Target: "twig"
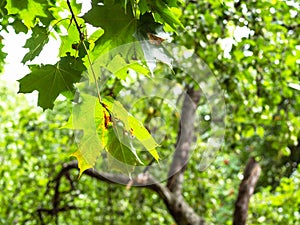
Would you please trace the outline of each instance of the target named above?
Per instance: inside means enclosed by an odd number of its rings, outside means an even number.
[[[69,8],[70,12],[72,16],[72,18],[74,21],[77,29],[79,33],[79,37],[81,41],[82,40],[84,39],[84,35],[81,31],[81,29],[77,21],[71,5],[69,1],[70,0],[67,0],[67,4]]]
[[[84,42],[85,36],[83,32],[82,34],[81,28],[78,23],[77,21],[71,5],[69,1],[70,0],[67,0],[67,4],[69,8],[70,12],[72,16],[72,20],[70,21],[74,20],[75,24],[79,34],[80,41],[82,41],[82,43],[87,54],[88,61],[90,65],[92,74],[96,85],[97,93],[100,104],[102,102],[99,87],[98,82],[93,68],[91,60],[89,55],[88,50]]]
[[[90,65],[92,74],[93,75],[93,79],[94,79],[97,91],[98,98],[101,105],[102,100],[101,98],[100,91],[96,75],[94,71],[90,57],[86,46],[84,42],[82,42],[83,45],[87,54],[88,61]]]

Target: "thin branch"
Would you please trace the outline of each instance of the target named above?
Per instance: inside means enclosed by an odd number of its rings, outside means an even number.
[[[102,100],[101,98],[99,86],[97,78],[93,68],[92,62],[90,58],[90,56],[88,52],[88,50],[84,42],[82,42],[83,45],[87,54],[88,61],[91,68],[91,70],[93,77],[96,87],[98,98],[101,105]]]
[[[72,20],[74,20],[76,27],[79,33],[79,37],[81,41],[82,40],[84,39],[84,35],[81,31],[81,28],[78,23],[76,17],[74,13],[71,5],[69,1],[70,0],[67,0],[67,4],[69,8],[70,12],[72,16]]]
[[[91,70],[96,87],[97,91],[98,98],[100,103],[102,102],[99,87],[98,83],[92,64],[92,62],[89,55],[88,50],[84,42],[85,36],[83,32],[82,34],[81,28],[78,23],[76,17],[74,13],[71,5],[69,1],[70,0],[67,0],[67,4],[69,8],[70,12],[72,16],[72,20],[74,20],[75,24],[79,34],[80,41],[82,41],[82,43],[87,54],[89,64],[91,68]]]

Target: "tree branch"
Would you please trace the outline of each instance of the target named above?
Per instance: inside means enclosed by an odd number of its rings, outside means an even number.
[[[204,220],[194,212],[193,208],[188,205],[183,199],[182,195],[178,196],[173,193],[166,187],[157,181],[149,175],[143,173],[135,179],[131,180],[126,176],[119,174],[108,173],[104,172],[100,172],[94,169],[89,169],[84,172],[84,175],[88,176],[97,180],[113,184],[122,184],[126,185],[131,181],[133,186],[140,188],[146,188],[156,192],[159,196],[164,202],[168,210],[175,220],[179,225],[187,225],[191,224],[196,225],[205,225]],[[70,170],[74,169],[78,170],[78,166],[77,161],[73,161],[64,164],[63,167],[54,180],[55,182],[60,183],[60,179],[66,175]],[[41,212],[52,213],[54,209],[39,209],[38,212],[41,213]],[[54,199],[56,196],[54,193]]]
[[[253,195],[255,187],[260,175],[261,169],[261,168],[252,156],[249,160],[244,171],[244,177],[240,185],[239,190],[238,197],[235,204],[235,209],[233,221],[233,225],[245,225],[246,223],[248,212],[248,208],[250,197]]]
[[[167,187],[168,187],[170,191],[178,195],[181,195],[182,185],[184,177],[184,173],[186,169],[186,164],[187,164],[191,149],[190,148],[192,141],[194,133],[194,127],[195,113],[200,97],[200,91],[194,91],[194,88],[189,88],[185,96],[181,115],[180,128],[178,132],[177,139],[176,149],[174,154],[173,159],[169,172],[168,176],[169,178],[167,183]]]

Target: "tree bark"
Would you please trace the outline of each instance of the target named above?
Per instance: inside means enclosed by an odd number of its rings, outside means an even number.
[[[190,153],[191,149],[190,147],[191,145],[194,133],[194,127],[195,113],[200,97],[200,91],[195,91],[194,89],[190,88],[187,92],[184,99],[183,106],[181,114],[180,128],[178,132],[177,139],[176,147],[171,166],[169,171],[168,178],[167,186],[170,190],[172,192],[179,196],[181,195],[183,180],[184,182],[184,174]]]
[[[194,134],[194,128],[195,114],[200,97],[200,91],[196,91],[192,88],[190,88],[185,96],[182,109],[181,115],[180,128],[178,132],[177,139],[176,147],[172,162],[169,171],[168,176],[167,187],[170,191],[175,197],[172,202],[165,202],[166,206],[176,222],[180,225],[204,225],[205,221],[195,213],[193,209],[184,201],[182,194],[182,188],[184,180],[184,175],[191,151],[190,147],[192,143]]]
[[[167,206],[168,210],[178,225],[205,225],[205,220],[196,213],[195,212],[193,208],[184,200],[182,196],[177,196],[172,193],[171,196],[173,196],[172,201],[165,202],[166,206]]]
[[[252,156],[249,160],[244,171],[244,177],[239,187],[239,191],[237,199],[235,204],[235,208],[233,221],[233,225],[245,225],[246,223],[247,218],[248,214],[248,209],[250,197],[253,195],[255,187],[260,175],[261,169],[261,168]]]

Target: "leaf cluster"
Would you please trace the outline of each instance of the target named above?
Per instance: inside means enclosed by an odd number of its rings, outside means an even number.
[[[78,145],[78,150],[73,154],[79,161],[80,175],[85,170],[93,166],[101,151],[105,149],[111,165],[125,172],[129,173],[136,164],[143,164],[138,155],[137,151],[131,142],[136,140],[140,142],[155,159],[159,158],[156,148],[158,145],[141,123],[126,111],[124,107],[119,102],[112,100],[108,101],[100,90],[108,88],[105,83],[98,85],[103,75],[100,70],[109,70],[114,80],[126,80],[129,70],[148,75],[149,71],[145,62],[146,56],[152,48],[151,44],[142,45],[138,42],[146,39],[148,33],[156,33],[159,27],[163,27],[167,30],[174,31],[182,25],[178,18],[177,1],[150,1],[146,0],[136,1],[105,1],[93,0],[89,11],[80,16],[82,6],[74,1],[64,1],[28,0],[20,2],[13,0],[1,1],[1,20],[7,23],[5,27],[12,26],[16,31],[31,34],[23,47],[29,50],[23,58],[22,63],[28,64],[40,55],[50,38],[60,39],[61,43],[57,64],[51,65],[29,65],[31,72],[19,80],[19,93],[30,93],[38,90],[38,105],[45,110],[54,108],[55,100],[62,94],[69,100],[76,102],[75,95],[77,89],[75,84],[87,79],[91,83],[95,83],[94,89],[97,93],[98,99],[93,97],[82,94],[81,98],[84,102],[79,103],[74,107],[68,128],[82,130],[83,135]],[[112,52],[114,48],[133,42],[137,43],[123,50],[122,53],[117,54]],[[93,26],[95,31],[91,34],[87,33],[86,25]],[[153,67],[149,70],[153,74]]]

